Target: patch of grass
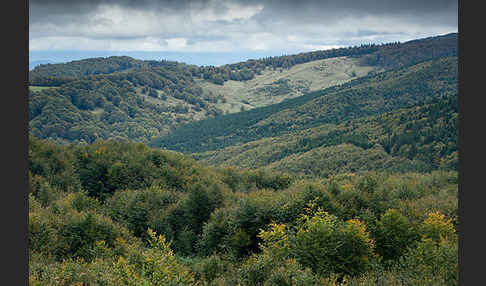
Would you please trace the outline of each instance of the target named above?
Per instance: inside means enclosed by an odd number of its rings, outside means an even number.
[[[382,70],[371,66],[364,66],[360,65],[358,59],[346,57],[338,57],[327,59],[314,61],[296,65],[288,69],[283,69],[281,73],[279,69],[266,68],[261,75],[256,75],[253,79],[246,81],[236,81],[230,80],[225,82],[224,85],[219,85],[205,81],[199,80],[198,84],[202,87],[205,94],[221,95],[227,101],[218,103],[217,107],[229,113],[241,112],[241,106],[244,106],[246,110],[278,103],[286,99],[297,97],[305,93],[314,91],[341,84],[356,78],[364,76],[372,72],[378,72]]]

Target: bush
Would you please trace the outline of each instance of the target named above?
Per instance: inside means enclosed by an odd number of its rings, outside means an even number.
[[[105,213],[114,220],[124,225],[133,232],[136,237],[143,237],[146,235],[148,227],[158,230],[155,225],[157,220],[162,212],[170,206],[178,201],[179,196],[173,192],[156,187],[153,187],[145,190],[135,191],[118,191],[111,198],[107,200],[104,206]]]
[[[318,280],[316,276],[308,269],[304,269],[295,259],[287,259],[283,264],[276,267],[272,270],[268,278],[263,285],[266,286],[302,286],[321,285]]]
[[[407,247],[412,245],[420,239],[416,231],[409,222],[407,218],[400,214],[397,210],[389,209],[381,217],[377,222],[373,236],[375,238],[376,246],[376,252],[383,257],[384,260],[394,260],[403,255],[407,251]]]
[[[303,214],[298,220],[294,231],[285,231],[285,225],[272,224],[268,231],[261,231],[259,235],[263,240],[263,253],[280,259],[293,258],[304,267],[309,267],[314,273],[325,277],[333,273],[344,275],[358,275],[369,269],[374,258],[374,244],[365,228],[364,224],[357,220],[341,221],[336,217],[318,208],[314,211],[310,210],[309,214]]]
[[[456,236],[454,227],[450,219],[446,219],[444,215],[438,212],[431,212],[424,221],[421,227],[420,231],[423,238],[428,238],[436,242],[440,242],[442,240],[453,240]]]

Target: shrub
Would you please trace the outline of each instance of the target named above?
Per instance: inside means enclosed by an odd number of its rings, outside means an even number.
[[[377,222],[373,235],[375,239],[377,253],[382,256],[384,260],[394,260],[403,255],[407,250],[407,248],[419,239],[417,232],[412,227],[407,218],[400,214],[397,210],[389,209],[381,217]]]
[[[439,242],[442,240],[453,240],[456,236],[454,227],[450,219],[446,219],[444,215],[438,212],[431,212],[424,221],[421,227],[420,231],[423,238],[429,238],[435,242]]]
[[[313,216],[303,215],[292,245],[292,255],[305,267],[310,267],[314,272],[324,276],[334,273],[357,275],[367,270],[373,257],[374,243],[370,238],[363,223],[357,220],[351,220],[344,222],[340,221],[334,216],[330,215],[319,208]]]

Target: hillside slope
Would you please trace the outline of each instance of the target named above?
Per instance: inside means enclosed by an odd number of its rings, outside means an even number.
[[[392,43],[380,45],[367,45],[265,58],[216,67],[210,66],[203,67],[168,61],[143,61],[125,57],[94,58],[62,64],[51,64],[39,65],[29,72],[30,95],[29,100],[29,124],[31,133],[40,138],[51,138],[63,143],[80,141],[91,142],[102,139],[132,140],[146,142],[164,135],[183,124],[228,113],[236,113],[245,110],[272,105],[294,97],[298,102],[305,101],[310,97],[300,98],[302,94],[323,88],[330,87],[384,70],[409,66],[432,58],[457,55],[457,33],[402,43]]]
[[[213,165],[236,166],[253,169],[259,168],[283,171],[299,175],[324,176],[331,174],[374,170],[379,171],[430,171],[436,169],[457,169],[457,94],[444,98],[434,99],[427,103],[397,110],[379,115],[350,120],[339,124],[326,124],[280,136],[267,138],[225,148],[221,150],[192,154],[195,158]]]
[[[382,71],[382,69],[376,66],[363,65],[359,59],[347,57],[334,57],[336,58],[323,59],[295,65],[286,69],[280,68],[276,69],[268,67],[262,70],[261,74],[255,75],[252,79],[245,81],[228,80],[222,86],[209,81],[201,80],[200,85],[204,93],[216,95],[221,98],[224,98],[224,102],[216,105],[226,113],[233,113],[278,103],[284,100],[297,97],[309,92],[341,84],[357,78]]]
[[[457,57],[448,57],[433,60],[402,68],[360,78],[341,85],[314,92],[276,104],[243,112],[221,116],[216,118],[193,122],[178,128],[163,137],[151,141],[150,145],[188,153],[201,152],[221,149],[228,146],[235,145],[267,137],[272,137],[325,124],[335,124],[351,119],[380,114],[413,105],[419,104],[434,98],[446,97],[457,93]]]
[[[209,68],[185,65],[181,63],[162,61],[161,62],[136,60],[128,57],[111,57],[75,61],[65,64],[41,65],[30,72],[29,103],[29,124],[31,133],[40,138],[50,138],[62,142],[82,141],[91,142],[100,139],[114,138],[146,142],[155,137],[163,135],[176,125],[219,115],[272,104],[288,98],[296,97],[317,87],[330,86],[364,75],[378,68],[361,66],[356,59],[334,58],[299,64],[281,72],[267,68],[251,78],[228,80],[223,84],[214,84],[209,76],[213,71]]]

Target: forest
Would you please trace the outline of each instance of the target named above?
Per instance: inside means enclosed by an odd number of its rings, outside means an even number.
[[[411,66],[359,78],[341,85],[314,92],[273,105],[188,123],[181,126],[164,136],[152,139],[148,145],[189,153],[214,150],[267,137],[277,136],[294,131],[329,123],[333,124],[362,117],[381,114],[413,105],[419,105],[435,98],[447,97],[457,95],[457,57],[447,57],[433,60]]]
[[[222,112],[213,104],[219,100],[217,97],[202,96],[202,90],[195,85],[192,77],[179,70],[175,64],[168,72],[169,67],[161,68],[154,68],[149,71],[135,71],[105,75],[92,75],[88,78],[81,78],[65,83],[58,87],[46,89],[39,91],[29,91],[29,110],[30,132],[40,138],[50,138],[62,142],[82,141],[92,143],[98,139],[121,138],[145,142],[155,136],[159,136],[173,124],[186,121],[191,119],[189,111],[197,112],[201,111],[213,115]],[[169,93],[176,103],[171,105],[163,104]]]
[[[301,179],[284,173],[208,166],[196,162],[186,155],[150,148],[142,143],[104,141],[88,144],[59,145],[49,140],[30,138],[29,145],[29,281],[30,285],[456,285],[458,268],[457,171],[434,171],[426,174],[412,173],[398,174],[378,172],[340,174],[323,179]]]
[[[29,94],[28,199],[29,285],[290,285],[366,286],[377,285],[458,285],[458,148],[457,33],[400,43],[374,44],[253,60],[218,67],[189,65],[170,61],[145,61],[124,57],[93,58],[62,64],[41,65],[29,72]],[[221,108],[227,97],[206,90],[204,84],[218,86],[239,83],[267,74],[277,85],[261,85],[265,92],[276,96],[293,91],[292,79],[276,77],[280,69],[288,69],[309,62],[347,56],[363,65],[380,67],[343,82],[296,96],[278,103],[229,114]]]
[[[433,170],[457,170],[458,155],[457,132],[457,95],[440,99],[434,98],[425,104],[421,104],[378,115],[349,120],[338,124],[324,124],[320,126],[292,132],[284,135],[261,139],[212,151],[190,154],[196,159],[213,165],[236,166],[251,168],[279,170],[296,175],[313,177],[318,176],[325,177],[331,174],[368,171],[379,171],[392,170],[396,172],[429,172]]]
[[[319,112],[315,124],[347,119],[351,116],[369,115],[413,103],[432,93],[443,92],[442,85],[450,88],[456,79],[457,45],[457,34],[449,34],[402,43],[374,44],[266,58],[221,66],[198,66],[164,60],[139,60],[124,56],[86,59],[60,64],[43,64],[29,71],[29,131],[39,138],[55,140],[60,143],[79,142],[93,143],[97,140],[134,140],[185,152],[199,152],[218,148],[248,140],[258,139],[254,133],[237,135],[224,143],[218,141],[209,143],[207,138],[229,137],[224,129],[244,131],[238,124],[251,124],[283,109],[291,109],[303,104],[335,105],[339,107],[335,112],[343,113],[345,117]],[[249,80],[270,69],[286,69],[303,63],[336,57],[355,57],[364,65],[381,67],[389,72],[368,75],[343,84],[305,94],[280,103],[262,107],[250,113],[236,113],[225,115],[222,107],[227,101],[226,97],[202,88],[202,83],[208,82],[223,85],[228,81],[236,82]],[[373,96],[368,99],[368,104],[377,105],[369,101],[385,99],[393,104],[380,109],[368,110],[363,113],[361,97],[368,92],[367,88],[372,88]],[[286,80],[275,80],[276,85],[262,88],[272,96],[289,93],[301,87],[290,88]],[[262,126],[256,131],[267,136],[288,128],[276,122],[276,126]],[[375,87],[375,83],[386,81],[385,77],[392,81],[394,77],[399,77],[395,86],[389,85]],[[195,136],[182,146],[179,141],[186,141],[188,133],[193,133],[194,129],[200,129]],[[317,98],[335,98],[328,102],[316,102]],[[228,127],[219,127],[221,121],[229,121]],[[194,141],[205,143],[207,147],[195,146]],[[402,96],[413,92],[412,98]],[[400,98],[408,98],[406,103]],[[445,83],[443,77],[449,77]],[[388,97],[383,97],[386,91]]]

